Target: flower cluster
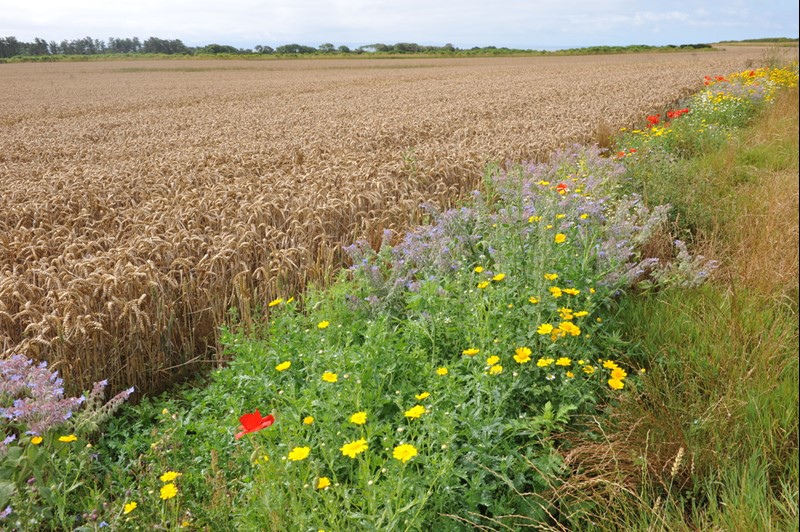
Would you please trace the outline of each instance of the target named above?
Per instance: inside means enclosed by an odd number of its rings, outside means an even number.
[[[76,432],[87,434],[96,431],[99,425],[110,417],[128,398],[134,391],[133,387],[122,391],[106,402],[104,398],[107,381],[102,381],[95,383],[92,390],[86,395],[69,398],[64,396],[63,380],[59,377],[57,371],[52,372],[47,369],[47,362],[36,363],[22,355],[13,355],[7,359],[0,361],[0,416],[3,420],[7,437],[0,445],[0,453],[4,452],[5,447],[21,433],[36,437],[41,437],[50,430],[70,422]]]

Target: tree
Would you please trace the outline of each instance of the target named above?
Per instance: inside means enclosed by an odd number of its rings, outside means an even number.
[[[191,51],[184,45],[180,39],[168,40],[161,39],[154,37],[149,37],[144,43],[141,48],[141,52],[148,53],[173,54],[187,54]],[[218,45],[210,45],[213,46],[220,46]]]
[[[21,43],[13,36],[9,36],[4,38],[0,38],[0,57],[8,58],[13,57],[20,54],[21,50]]]
[[[347,54],[351,53],[351,49],[348,46],[344,45],[340,45],[338,48],[338,52],[343,54]]]
[[[260,54],[271,54],[275,52],[275,51],[271,46],[263,45],[258,45],[256,46],[255,47],[255,51]]]
[[[335,46],[331,43],[326,43],[319,45],[318,50],[322,53],[333,53],[335,50]]]
[[[290,44],[282,45],[276,48],[276,53],[287,54],[307,54],[314,53],[318,50],[309,46],[300,45],[295,43]]]
[[[395,52],[402,53],[416,53],[420,51],[420,46],[415,43],[396,43],[393,48]]]
[[[226,45],[214,44],[210,44],[206,46],[198,49],[197,52],[199,53],[214,54],[236,54],[241,52],[238,49],[232,46]]]
[[[38,56],[49,55],[49,51],[48,44],[45,40],[37,37],[34,42],[29,45],[28,52],[31,55]]]

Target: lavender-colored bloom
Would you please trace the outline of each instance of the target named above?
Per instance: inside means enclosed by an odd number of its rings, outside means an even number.
[[[58,372],[50,372],[45,361],[34,366],[33,361],[22,355],[14,355],[7,359],[0,361],[0,395],[11,399],[11,405],[0,409],[0,416],[19,431],[31,435],[40,435],[73,419],[74,411],[87,401],[85,396],[68,398],[64,397],[63,380],[58,377]],[[108,405],[103,405],[102,400],[107,381],[102,381],[95,384],[88,400],[90,410],[105,409]],[[124,392],[116,398],[115,408],[130,395],[131,391]]]
[[[4,520],[5,519],[12,513],[12,509],[10,505],[9,505],[1,512],[0,513],[0,520]]]

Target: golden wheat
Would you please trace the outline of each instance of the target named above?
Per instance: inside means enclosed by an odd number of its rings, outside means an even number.
[[[447,206],[476,187],[488,161],[539,160],[561,146],[628,125],[698,87],[704,75],[725,74],[755,64],[759,49],[738,48],[720,52],[557,58],[258,61],[161,61],[0,65],[0,317],[0,342],[4,356],[14,352],[51,361],[74,391],[87,388],[93,380],[108,378],[116,389],[132,385],[153,392],[213,357],[217,331],[232,306],[248,324],[254,308],[273,298],[295,294],[342,263],[341,246],[363,235],[377,245],[384,228],[401,229],[419,220],[419,205],[425,201]]]

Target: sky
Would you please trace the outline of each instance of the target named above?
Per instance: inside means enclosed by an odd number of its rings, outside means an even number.
[[[798,38],[798,0],[637,1],[633,0],[299,0],[30,0],[0,0],[0,38],[10,36],[29,43],[37,37],[58,41],[89,37],[105,40],[126,37],[180,39],[186,46],[201,46],[213,43],[253,49],[256,45],[276,46],[293,43],[315,47],[325,43],[355,47],[377,43],[392,44],[403,42],[440,46],[448,43],[463,49],[480,45],[540,50],[605,45],[678,45],[772,37]]]

